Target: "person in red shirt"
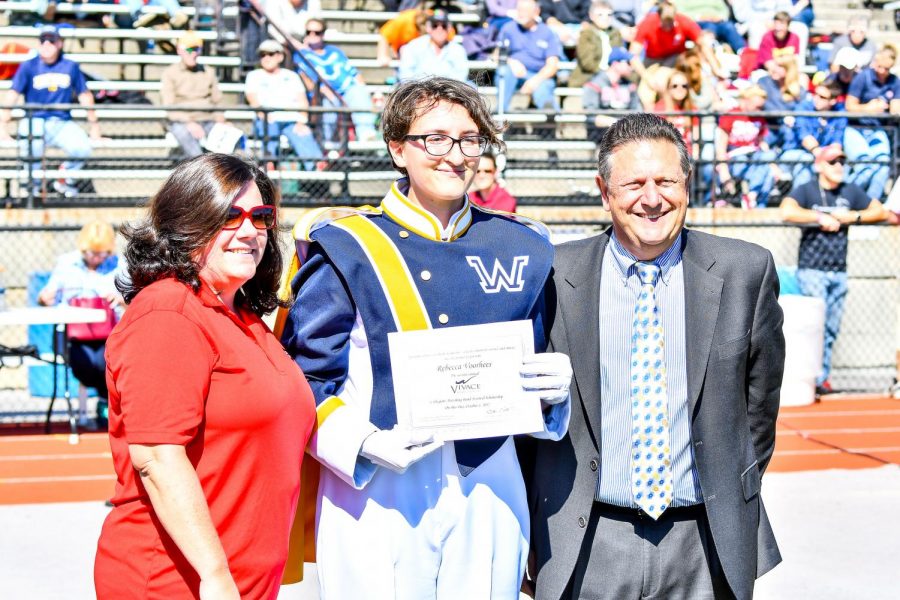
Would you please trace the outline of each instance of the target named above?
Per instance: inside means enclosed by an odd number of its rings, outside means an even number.
[[[786,11],[780,11],[774,15],[773,28],[765,33],[762,37],[757,55],[757,68],[767,68],[770,61],[786,56],[792,56],[799,59],[800,55],[800,40],[797,34],[789,31],[791,16]]]
[[[669,0],[661,0],[657,5],[657,11],[649,13],[637,26],[634,38],[629,49],[633,56],[632,65],[639,77],[652,76],[651,67],[657,65],[673,67],[679,55],[686,50],[688,41],[693,42],[700,50],[705,60],[711,67],[718,78],[724,78],[728,75],[720,66],[706,36],[697,23],[685,15],[677,13],[676,8]]]
[[[276,235],[277,194],[271,181],[257,166],[227,154],[206,154],[178,165],[150,203],[148,219],[125,230],[129,279],[117,283],[129,307],[106,343],[110,442],[117,478],[113,507],[103,526],[96,554],[94,578],[98,600],[198,598],[223,600],[276,599],[286,563],[290,530],[299,494],[301,460],[316,416],[311,391],[301,372],[260,317],[283,303],[276,296],[283,263]]]
[[[471,190],[468,195],[470,201],[477,205],[496,210],[512,213],[516,212],[517,201],[506,189],[499,184],[498,179],[499,173],[494,155],[488,151],[482,155],[473,182]]]

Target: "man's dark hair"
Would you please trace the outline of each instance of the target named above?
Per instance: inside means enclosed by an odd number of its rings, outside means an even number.
[[[650,113],[636,113],[625,116],[614,123],[603,136],[598,146],[598,173],[605,180],[609,180],[611,168],[609,158],[617,148],[628,143],[646,140],[659,140],[668,141],[675,145],[679,152],[681,168],[686,178],[691,173],[691,158],[681,133],[666,119]]]
[[[476,89],[466,83],[443,77],[428,77],[430,78],[409,81],[401,84],[393,91],[384,108],[382,115],[382,128],[384,142],[402,142],[408,133],[413,122],[442,101],[462,106],[476,124],[479,134],[487,138],[491,147],[502,150],[505,146],[499,136],[505,127],[495,123],[485,102]],[[394,163],[395,168],[406,176],[406,170]]]
[[[278,193],[268,176],[255,164],[232,155],[209,153],[183,162],[176,167],[150,202],[147,217],[138,223],[123,227],[122,234],[128,242],[124,253],[128,266],[128,278],[117,279],[116,286],[128,303],[142,290],[159,279],[174,278],[192,287],[197,292],[200,287],[198,257],[225,224],[229,209],[234,201],[250,184],[255,183],[259,189],[263,203],[278,207]],[[277,296],[283,261],[276,228],[269,231],[264,253],[253,277],[243,285],[235,300],[236,304],[261,316],[282,305]]]

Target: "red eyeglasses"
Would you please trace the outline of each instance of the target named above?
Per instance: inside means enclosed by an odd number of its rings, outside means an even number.
[[[236,206],[231,206],[228,211],[226,219],[222,229],[227,230],[235,230],[241,227],[245,219],[249,218],[253,226],[259,230],[267,230],[276,227],[276,208],[271,205],[261,205],[252,208],[248,211]]]

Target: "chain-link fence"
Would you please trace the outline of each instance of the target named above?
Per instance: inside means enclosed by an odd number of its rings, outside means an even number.
[[[882,391],[888,389],[893,381],[900,336],[900,228],[873,225],[851,227],[848,262],[849,290],[840,334],[834,348],[832,383],[836,389],[849,390]],[[26,292],[29,282],[38,272],[51,270],[58,256],[76,248],[77,227],[0,227],[0,265],[6,269],[2,273],[7,289],[7,305],[22,306],[26,304]],[[693,228],[725,236],[743,239],[762,245],[773,253],[786,289],[792,287],[790,281],[791,269],[796,266],[800,227],[773,223],[743,223],[711,224],[707,214],[700,214],[706,221],[689,224]],[[604,229],[608,224],[601,222],[586,223],[558,222],[550,224],[557,242],[592,234]],[[1,327],[0,344],[15,345],[25,342],[25,327]],[[285,223],[282,232],[284,245],[289,248],[289,223]]]

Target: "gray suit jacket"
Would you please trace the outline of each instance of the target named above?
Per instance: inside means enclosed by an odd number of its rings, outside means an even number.
[[[772,254],[759,246],[741,241],[686,230],[683,260],[686,322],[687,381],[695,459],[711,531],[727,579],[737,599],[750,599],[755,578],[778,564],[781,559],[760,495],[761,476],[773,452],[784,358],[783,315],[777,301],[778,283]],[[536,560],[537,600],[560,598],[574,570],[582,545],[596,487],[600,457],[600,428],[599,335],[602,327],[616,327],[620,324],[598,324],[602,257],[610,237],[608,233],[557,247],[554,273],[556,312],[550,325],[551,350],[568,354],[573,362],[572,415],[567,437],[558,442],[533,441],[521,449],[532,517],[532,546]]]

